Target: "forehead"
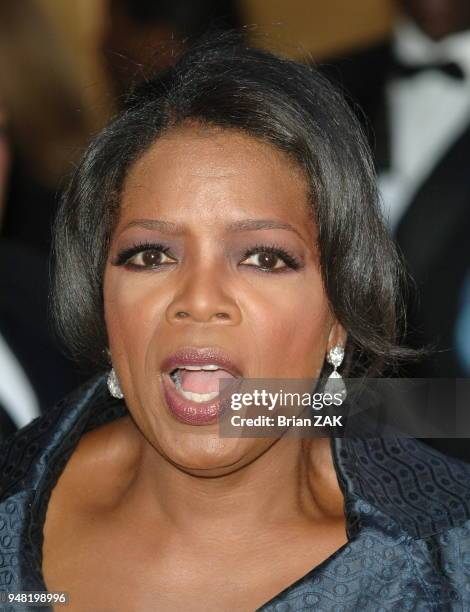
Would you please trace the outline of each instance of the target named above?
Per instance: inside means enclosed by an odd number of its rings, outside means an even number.
[[[120,216],[145,215],[149,214],[163,216],[184,213],[189,220],[193,213],[197,219],[210,221],[223,214],[235,218],[258,213],[262,216],[268,214],[296,216],[301,224],[310,216],[308,183],[301,168],[288,155],[268,144],[237,131],[196,127],[181,127],[173,130],[158,139],[138,160],[130,169],[123,186]]]

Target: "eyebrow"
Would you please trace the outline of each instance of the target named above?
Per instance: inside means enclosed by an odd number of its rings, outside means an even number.
[[[282,221],[271,219],[244,219],[239,221],[233,221],[226,225],[226,229],[230,232],[234,232],[253,231],[267,229],[281,229],[293,232],[303,239],[299,231],[290,224]],[[160,220],[152,219],[137,219],[128,223],[124,229],[135,227],[139,227],[151,230],[157,230],[163,233],[171,235],[179,235],[183,234],[186,227],[182,224]]]

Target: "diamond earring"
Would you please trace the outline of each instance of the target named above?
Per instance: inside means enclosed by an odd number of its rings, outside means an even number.
[[[107,383],[108,389],[111,395],[112,396],[117,399],[123,399],[124,395],[123,394],[114,368],[111,368],[107,378]]]
[[[329,350],[326,358],[328,363],[332,365],[334,369],[327,381],[325,387],[325,392],[332,394],[340,394],[343,402],[346,398],[347,392],[342,376],[337,370],[337,369],[343,362],[345,352],[343,346],[336,345]]]

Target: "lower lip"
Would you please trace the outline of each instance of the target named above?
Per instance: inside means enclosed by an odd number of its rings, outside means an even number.
[[[173,416],[183,423],[194,425],[207,425],[217,422],[222,412],[227,405],[230,394],[226,389],[218,397],[208,401],[199,403],[188,399],[180,394],[169,374],[164,373],[162,376],[163,387],[165,399],[168,407]]]

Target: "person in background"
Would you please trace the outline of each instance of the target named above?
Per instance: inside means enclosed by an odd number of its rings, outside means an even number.
[[[15,431],[15,420],[17,425],[23,425],[38,414],[38,407],[31,389],[22,369],[17,362],[8,346],[0,334],[0,439]],[[0,105],[0,223],[3,214],[7,181],[10,163],[10,152],[6,132],[6,114]],[[14,415],[26,415],[26,420],[18,418],[14,419]]]
[[[48,258],[52,217],[55,207],[55,187],[73,160],[72,151],[84,137],[83,119],[77,109],[80,105],[74,94],[61,50],[56,44],[47,24],[32,1],[0,4],[0,440],[46,410],[78,384],[82,377],[71,362],[62,355],[50,329],[48,318],[49,271]]]
[[[470,151],[470,3],[466,0],[399,0],[400,15],[390,39],[346,57],[323,63],[322,69],[348,91],[361,108],[374,150],[385,216],[405,257],[410,273],[416,281],[419,299],[410,301],[408,315],[410,330],[409,342],[414,346],[431,345],[436,349],[430,358],[408,370],[415,377],[466,377],[470,370],[460,347],[470,344],[470,337],[460,338],[458,321],[468,307],[464,285],[470,262],[468,239],[470,231],[470,178],[468,170]]]
[[[48,20],[33,0],[23,0],[19,2],[0,2],[0,96],[8,121],[8,133],[11,155],[11,164],[1,236],[29,245],[48,255],[51,239],[51,224],[57,204],[57,195],[65,176],[70,173],[77,158],[86,144],[95,126],[93,117],[85,110],[80,89],[66,51]]]
[[[24,371],[3,335],[0,332],[0,440],[14,431],[18,426],[22,426],[39,414],[38,402],[30,383]],[[6,130],[6,114],[0,106],[0,222],[3,215],[10,165],[10,150]],[[11,245],[4,245],[4,241],[0,241],[0,330],[2,326],[5,300],[12,293],[4,291],[9,282],[6,277],[3,263],[5,259],[5,250]],[[16,277],[17,271],[16,266],[11,266]]]
[[[109,18],[102,38],[102,49],[117,100],[124,98],[131,88],[148,75],[161,72],[174,63],[179,53],[209,29],[216,28],[220,31],[228,29],[238,29],[243,24],[238,0],[161,0],[157,2],[150,0],[109,0]]]
[[[470,373],[470,324],[470,250],[467,245],[470,232],[470,177],[468,161],[470,157],[470,3],[466,0],[398,0],[399,16],[390,38],[345,57],[322,62],[322,70],[349,93],[368,132],[375,157],[384,215],[405,259],[409,272],[416,282],[416,292],[407,300],[408,344],[415,347],[426,345],[434,349],[428,358],[403,370],[403,375],[414,377],[468,377]],[[453,440],[435,439],[426,441],[440,450],[470,461],[470,446],[467,439]]]

